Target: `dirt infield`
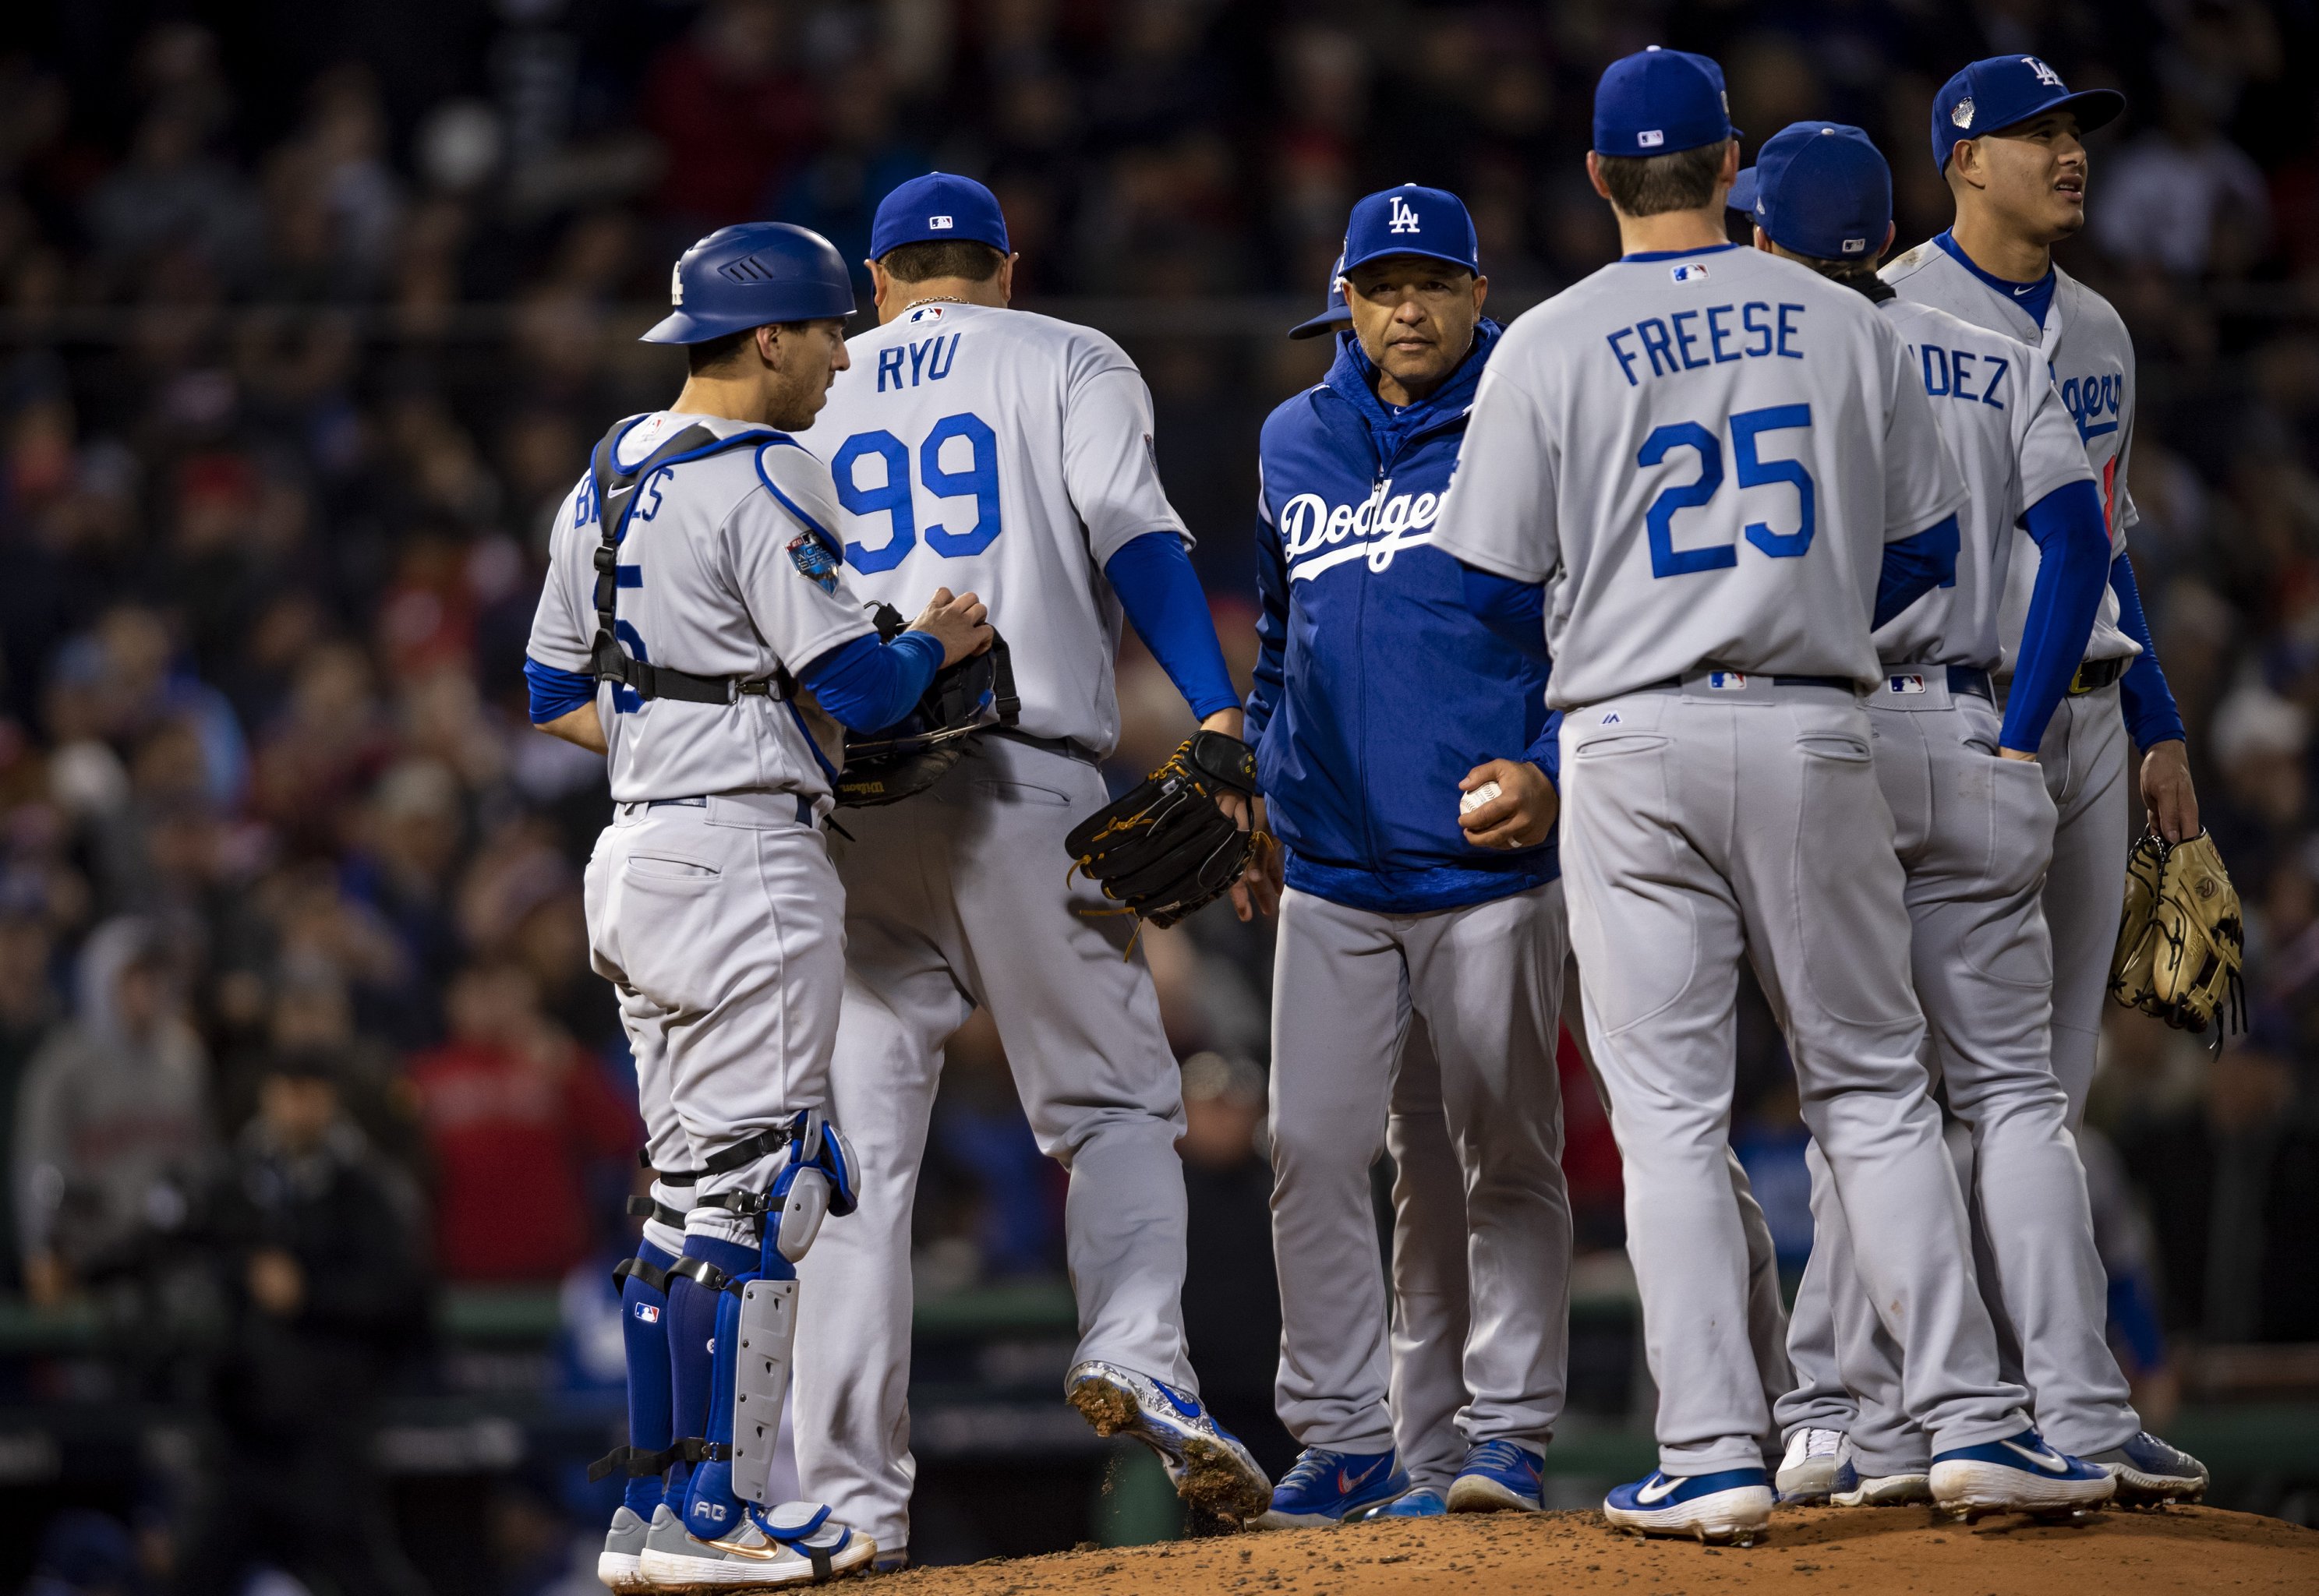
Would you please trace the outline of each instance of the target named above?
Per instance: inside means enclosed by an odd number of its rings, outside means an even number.
[[[1673,1541],[1641,1542],[1611,1532],[1595,1512],[1478,1516],[1199,1540],[1121,1550],[1096,1550],[911,1573],[876,1584],[900,1596],[1043,1596],[1049,1592],[1352,1596],[1403,1591],[1514,1593],[1737,1596],[1766,1591],[1902,1596],[2181,1596],[2188,1591],[2260,1595],[2319,1592],[2319,1532],[2245,1514],[2196,1508],[2097,1515],[2081,1527],[2034,1525],[2018,1519],[1987,1519],[1969,1530],[1918,1509],[1781,1510],[1767,1540],[1750,1549],[1714,1549]]]

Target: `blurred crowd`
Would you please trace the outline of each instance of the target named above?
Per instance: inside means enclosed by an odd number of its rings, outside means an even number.
[[[0,47],[0,1145],[8,1149],[0,1278],[42,1304],[86,1296],[178,1237],[343,1168],[393,1243],[399,1303],[366,1302],[364,1334],[393,1335],[435,1282],[552,1284],[616,1247],[638,1136],[615,1009],[587,966],[578,870],[607,808],[598,761],[526,729],[520,664],[551,512],[611,419],[663,401],[681,373],[633,338],[682,245],[718,223],[764,216],[815,226],[858,258],[882,193],[930,164],[983,176],[1002,197],[1031,299],[1174,305],[1166,336],[1123,324],[1159,401],[1160,456],[1239,669],[1250,660],[1248,510],[1257,422],[1326,358],[1225,312],[1255,298],[1316,309],[1349,201],[1392,181],[1446,184],[1472,206],[1497,306],[1519,309],[1610,259],[1617,239],[1582,170],[1591,82],[1609,59],[1662,38],[1719,56],[1749,144],[1808,114],[1863,124],[1893,160],[1903,244],[1946,223],[1925,123],[1937,80],[1972,56],[2035,50],[2080,87],[2120,86],[2134,111],[2093,147],[2092,227],[2062,256],[2126,315],[2142,360],[2133,548],[2213,828],[2248,901],[2253,1031],[2218,1057],[2134,1015],[2117,1014],[2096,1109],[2122,1258],[2163,1330],[2205,1340],[2319,1340],[2319,14],[2280,0],[1827,0],[1440,5],[1199,0],[348,0],[322,9],[257,3],[203,25],[165,7],[88,2],[28,17]],[[1194,1282],[1234,1364],[1267,1360],[1261,1136],[1269,938],[1215,911],[1148,944],[1192,1098],[1195,1204],[1237,1273]],[[1031,1148],[994,1036],[970,1028],[955,1044],[920,1216],[926,1289],[1060,1270],[1060,1177]],[[1807,1243],[1793,1089],[1765,1021],[1750,1026],[1738,1140],[1790,1247]],[[1590,1098],[1572,1114],[1583,1243],[1619,1244],[1617,1162]],[[1121,771],[1152,763],[1186,719],[1163,675],[1129,643]],[[328,1269],[263,1239],[247,1245],[241,1296],[278,1317],[308,1312]]]

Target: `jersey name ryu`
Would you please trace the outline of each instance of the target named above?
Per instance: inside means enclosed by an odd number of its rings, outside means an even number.
[[[1281,509],[1278,525],[1290,580],[1309,579],[1334,566],[1365,558],[1372,573],[1384,573],[1401,550],[1430,545],[1440,497],[1434,492],[1393,494],[1393,478],[1383,479],[1362,503],[1330,505],[1312,492],[1295,494]]]

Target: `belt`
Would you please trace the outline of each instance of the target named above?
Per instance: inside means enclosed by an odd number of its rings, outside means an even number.
[[[1987,671],[1971,665],[1910,664],[1887,665],[1885,681],[1888,690],[1896,693],[1912,690],[1899,684],[1913,680],[1940,679],[1944,681],[1951,696],[1967,694],[1982,697],[1994,704],[1995,693],[1991,677]]]
[[[2069,696],[2080,696],[2098,690],[2117,681],[2130,667],[2132,661],[2123,656],[2101,660],[2082,662],[2066,690]]]
[[[755,809],[785,799],[794,801],[796,823],[810,827],[813,824],[813,801],[802,794],[751,792],[719,795],[726,799],[745,804]],[[676,807],[708,808],[709,799],[706,795],[685,798],[625,803],[615,806],[618,810],[633,814],[636,809],[654,810]]]
[[[980,735],[1000,738],[1045,751],[1060,754],[1090,765],[1100,766],[1103,757],[1087,745],[1070,738],[1048,738],[1033,735],[1010,727],[995,726],[985,729]]]
[[[1773,686],[1827,688],[1855,694],[1859,691],[1859,683],[1848,677],[1823,675],[1774,675],[1769,679]],[[1683,686],[1683,676],[1678,675],[1646,686],[1642,690],[1677,690]],[[1712,675],[1729,675],[1740,677],[1744,682],[1748,673],[1733,672],[1712,671],[1706,673]]]

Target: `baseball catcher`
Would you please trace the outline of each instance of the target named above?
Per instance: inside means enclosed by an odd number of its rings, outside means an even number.
[[[1256,795],[1254,754],[1247,744],[1223,733],[1202,730],[1182,743],[1167,762],[1134,788],[1080,823],[1065,839],[1076,868],[1096,881],[1106,897],[1157,927],[1167,928],[1223,895],[1239,879],[1255,846],[1270,846],[1269,835],[1243,829],[1215,801],[1226,792],[1248,800]]]
[[[2202,1033],[2220,1016],[2214,1044],[2218,1048],[2230,1028],[2245,1028],[2242,983],[2243,925],[2240,899],[2208,833],[2202,831],[2191,840],[2170,845],[2153,833],[2143,835],[2129,855],[2125,905],[2108,990],[2116,1002],[2162,1019],[2172,1027]]]

